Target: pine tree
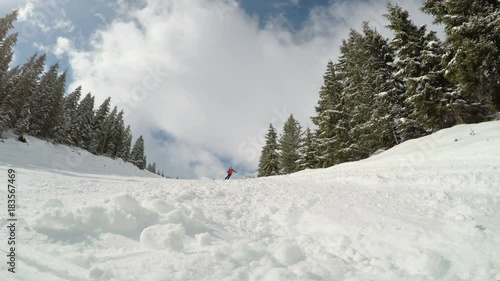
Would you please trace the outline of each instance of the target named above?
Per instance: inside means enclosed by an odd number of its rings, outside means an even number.
[[[77,117],[77,110],[79,102],[81,95],[82,87],[80,86],[73,91],[73,92],[63,98],[63,120],[62,129],[63,135],[59,139],[60,143],[74,145],[71,134],[71,125]]]
[[[0,105],[3,105],[2,104],[5,99],[5,98],[11,91],[15,82],[19,79],[21,72],[21,68],[18,66],[15,67],[6,71],[7,72],[1,75],[3,75],[0,82]],[[1,118],[3,111],[0,111],[0,118]]]
[[[92,139],[89,148],[89,152],[97,155],[101,153],[100,148],[105,138],[105,133],[104,126],[107,115],[108,117],[110,106],[110,102],[111,98],[109,96],[100,106],[98,110],[96,111],[92,126]]]
[[[72,143],[79,147],[84,149],[88,149],[93,136],[92,131],[92,127],[94,116],[94,98],[89,92],[79,104],[76,111],[75,117],[71,123],[71,135]]]
[[[65,71],[58,77],[55,90],[51,95],[51,100],[46,102],[54,103],[52,104],[53,109],[52,114],[48,116],[48,121],[45,125],[46,137],[53,139],[55,142],[60,143],[64,140],[65,136],[64,121],[64,101],[65,87],[67,76],[67,72]]]
[[[147,160],[145,155],[144,154],[144,141],[142,136],[140,136],[136,141],[130,154],[130,162],[135,165],[139,168],[141,169],[145,169]]]
[[[423,11],[433,15],[436,23],[444,24],[445,30],[447,35],[446,44],[449,48],[444,59],[447,79],[458,84],[462,92],[473,94],[479,97],[488,97],[500,110],[500,26],[500,2],[493,0],[458,0],[452,1],[424,0]]]
[[[345,103],[343,94],[342,83],[336,74],[335,65],[330,60],[327,65],[327,69],[323,77],[324,83],[320,91],[320,99],[316,108],[316,116],[311,118],[313,122],[317,127],[316,138],[318,157],[315,167],[329,167],[335,164],[345,161],[345,149],[349,146],[348,142],[348,115],[345,111]]]
[[[62,102],[58,99],[63,97],[59,92],[58,73],[58,65],[56,64],[51,66],[47,72],[42,77],[37,92],[32,96],[30,108],[31,114],[31,119],[30,126],[28,129],[29,133],[35,136],[47,138],[51,136],[54,120],[54,115],[58,113],[58,108]]]
[[[398,105],[398,111],[391,115],[393,122],[392,130],[394,139],[396,144],[406,140],[418,137],[425,135],[426,129],[417,120],[413,119],[417,110],[414,98],[408,88],[408,80],[412,77],[416,77],[420,76],[421,70],[421,64],[418,60],[418,56],[422,52],[423,42],[422,38],[425,34],[425,27],[417,28],[409,18],[409,14],[400,7],[389,3],[387,6],[388,12],[385,16],[389,21],[388,28],[394,32],[394,39],[389,43],[395,52],[394,71],[391,90],[392,96],[386,97],[389,99],[394,99]]]
[[[103,154],[109,157],[111,157],[114,150],[115,150],[114,145],[115,145],[114,140],[114,131],[116,120],[117,112],[117,108],[116,105],[110,113],[109,113],[104,122],[103,127],[101,143],[99,148],[97,152],[99,154]]]
[[[390,45],[396,50],[397,58],[395,64],[397,77],[404,82],[405,86],[403,104],[404,111],[401,117],[403,121],[398,124],[396,132],[402,141],[422,136],[444,128],[452,126],[463,121],[462,115],[469,120],[471,115],[475,116],[475,120],[484,120],[484,112],[489,110],[478,101],[461,93],[457,87],[445,79],[441,60],[445,53],[445,49],[434,32],[428,32],[426,26],[417,27],[409,18],[409,13],[396,5],[388,4],[388,12],[386,16],[390,23],[389,27],[396,34]],[[469,115],[464,112],[471,112]]]
[[[282,170],[282,173],[287,174],[293,173],[298,171],[298,161],[300,156],[299,152],[301,144],[301,127],[298,121],[291,114],[284,125],[282,133],[278,142],[278,146],[281,152],[280,155],[280,166]]]
[[[157,170],[156,165],[156,163],[154,162],[152,163],[148,163],[147,166],[146,170],[150,172],[155,174],[160,175],[160,170]]]
[[[6,94],[5,87],[8,83],[9,69],[9,65],[13,58],[13,48],[17,41],[17,34],[9,34],[9,31],[13,28],[13,24],[17,19],[18,13],[19,12],[15,11],[11,13],[0,19],[0,103]]]
[[[298,169],[300,170],[309,169],[313,169],[318,167],[318,160],[317,141],[314,135],[308,127],[304,134],[304,140],[301,147],[300,152],[300,157],[298,163]]]
[[[23,107],[21,111],[21,115],[19,119],[17,121],[15,126],[16,130],[16,133],[21,136],[22,136],[27,132],[29,131],[29,128],[32,120],[31,107],[29,103],[26,103]]]
[[[349,129],[349,145],[342,144],[343,158],[351,161],[366,158],[381,147],[385,147],[392,139],[391,128],[392,124],[388,122],[386,116],[391,114],[384,104],[385,98],[384,94],[391,90],[392,72],[391,66],[393,55],[392,51],[387,42],[379,33],[369,27],[367,22],[363,25],[363,35],[353,30],[349,34],[349,39],[344,41],[341,47],[341,54],[336,68],[338,77],[343,85],[343,108],[340,110],[350,118],[338,128]]]
[[[111,146],[107,154],[108,154],[113,158],[119,157],[118,156],[118,155],[124,144],[123,145],[123,140],[125,132],[124,120],[123,117],[124,113],[122,109],[118,114],[115,121],[114,125],[112,129],[112,138],[113,144],[112,149],[111,151]]]
[[[369,58],[368,71],[371,75],[365,78],[368,82],[364,91],[371,94],[372,101],[367,101],[371,104],[372,111],[367,124],[358,124],[358,128],[360,127],[364,129],[362,136],[359,140],[360,146],[363,150],[367,151],[370,155],[381,148],[388,148],[395,144],[392,136],[393,122],[387,117],[394,115],[398,110],[399,104],[399,100],[395,94],[387,95],[383,93],[390,93],[393,88],[392,82],[394,70],[392,66],[394,59],[394,51],[389,45],[388,40],[384,38],[375,30],[369,27],[368,23],[365,23],[363,29],[364,36],[363,41],[363,45],[367,52],[367,57]]]
[[[18,133],[22,135],[27,131],[32,121],[31,114],[31,109],[34,105],[33,97],[37,93],[40,76],[43,71],[46,55],[39,56],[35,55],[28,59],[19,72],[5,86],[6,94],[0,105],[0,132],[8,128],[16,128]]]
[[[266,142],[261,154],[258,170],[258,177],[264,177],[278,175],[280,174],[279,159],[278,147],[277,140],[277,134],[275,128],[270,124],[268,133],[266,136]]]
[[[130,153],[131,153],[132,134],[131,131],[130,126],[127,126],[127,127],[124,132],[123,136],[121,140],[120,148],[116,156],[118,158],[120,158],[125,161],[131,161]]]
[[[445,77],[445,71],[441,63],[442,58],[445,54],[445,49],[434,32],[427,32],[424,37],[425,46],[419,60],[421,63],[424,74],[409,83],[409,89],[420,94],[415,94],[418,107],[426,116],[425,120],[427,123],[422,122],[427,128],[433,132],[438,130],[456,125],[456,124],[482,122],[488,120],[491,115],[491,108],[489,104],[475,96],[465,93],[462,88],[449,82]]]

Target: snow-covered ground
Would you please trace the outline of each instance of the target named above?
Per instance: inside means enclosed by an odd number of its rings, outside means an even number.
[[[107,179],[111,176],[158,177],[157,175],[139,169],[133,165],[125,162],[120,159],[116,160],[102,156],[96,156],[80,148],[63,145],[57,145],[28,136],[26,137],[27,144],[17,141],[17,137],[11,131],[2,133],[3,139],[0,139],[0,165],[16,167],[31,171],[35,170],[49,172],[57,174],[70,175],[85,177],[98,177],[104,175]]]
[[[347,280],[351,281],[380,280],[475,280],[479,281],[500,280],[500,121],[480,124],[457,126],[417,140],[410,141],[364,161],[343,164],[329,169],[305,171],[293,175],[258,179],[236,180],[166,180],[136,169],[127,164],[89,155],[79,150],[73,151],[32,139],[29,146],[8,140],[0,144],[0,180],[6,184],[1,188],[0,223],[5,242],[0,245],[0,280],[58,281],[69,280],[165,281],[170,280]],[[6,185],[8,168],[16,168],[18,183],[17,274],[8,273]],[[87,155],[75,163],[67,160],[79,154]]]

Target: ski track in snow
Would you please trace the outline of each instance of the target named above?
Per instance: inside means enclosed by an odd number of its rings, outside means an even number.
[[[0,144],[0,179],[5,182],[7,168],[14,167],[18,175],[18,223],[17,274],[8,273],[6,262],[0,262],[0,280],[38,281],[81,280],[152,281],[183,280],[344,280],[348,281],[383,280],[474,280],[500,280],[500,121],[473,125],[458,126],[424,138],[408,142],[364,161],[348,163],[327,169],[304,171],[292,175],[250,180],[166,180],[118,162],[110,162],[102,157],[88,156],[80,165],[67,170],[54,169],[28,148],[9,139]],[[33,146],[47,155],[54,155],[50,162],[60,162],[69,155],[60,148],[29,138]],[[6,207],[2,205],[0,228],[6,229]],[[424,161],[399,161],[417,158],[422,150],[427,154]],[[6,257],[7,247],[5,242],[0,248],[0,255]],[[96,164],[105,168],[94,173]],[[476,136],[469,136],[470,129],[474,129]]]

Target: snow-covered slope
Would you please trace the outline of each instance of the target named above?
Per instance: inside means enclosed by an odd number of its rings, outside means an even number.
[[[0,178],[6,183],[7,164],[24,169],[19,175],[18,200],[18,231],[17,274],[8,273],[6,262],[0,262],[0,280],[115,280],[119,281],[216,280],[347,280],[351,281],[380,280],[500,280],[500,121],[480,124],[458,126],[421,139],[410,141],[364,161],[349,163],[322,170],[310,170],[287,176],[247,180],[222,180],[180,181],[149,178],[106,176],[98,169],[99,177],[80,177],[46,169],[30,168],[22,161],[4,160],[5,151],[0,142]],[[7,212],[1,211],[0,228],[5,229]],[[7,245],[0,246],[0,256],[7,256]],[[0,195],[5,198],[5,187]]]
[[[0,141],[0,165],[11,165],[15,167],[24,169],[45,171],[60,174],[83,176],[83,174],[112,176],[110,175],[145,177],[159,177],[156,175],[139,169],[135,166],[120,159],[116,160],[102,156],[96,156],[80,148],[63,145],[55,145],[49,142],[28,136],[26,136],[27,143],[22,143],[17,140],[17,136],[10,132],[4,132]]]

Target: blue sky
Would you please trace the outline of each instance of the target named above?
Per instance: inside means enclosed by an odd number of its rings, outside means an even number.
[[[260,18],[260,24],[265,24],[266,21],[277,16],[283,16],[289,23],[290,28],[297,29],[306,21],[310,10],[315,7],[327,7],[332,1],[324,0],[302,1],[298,0],[294,1],[288,0],[240,0],[241,6],[249,15],[254,15]]]
[[[154,162],[170,176],[184,178],[223,178],[227,166],[234,166],[240,178],[255,172],[267,129],[270,122],[280,131],[288,115],[293,113],[305,127],[311,125],[309,117],[313,114],[324,69],[328,59],[336,60],[341,40],[345,38],[351,28],[359,28],[366,19],[386,37],[392,36],[384,27],[385,0],[334,1],[276,0],[112,0],[1,0],[0,15],[17,8],[20,12],[20,20],[15,24],[19,37],[14,64],[20,64],[35,52],[47,52],[50,64],[57,62],[70,74],[68,92],[81,85],[85,92],[92,92],[96,97],[96,106],[108,96],[112,96],[112,103],[125,110],[127,123],[131,125],[134,136],[144,135],[148,160]],[[418,24],[430,24],[432,19],[418,11],[422,0],[396,0],[405,8],[409,10]]]

